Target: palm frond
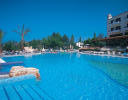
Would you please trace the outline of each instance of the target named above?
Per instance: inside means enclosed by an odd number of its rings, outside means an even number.
[[[0,32],[0,43],[3,37],[3,33],[4,33],[1,29]]]
[[[16,30],[11,31],[19,34],[21,33],[17,30]]]
[[[18,23],[17,28],[17,29],[20,34],[21,30],[20,25]]]
[[[23,35],[24,31],[24,24],[23,24],[21,32]]]
[[[17,26],[20,31],[20,28],[19,23]]]
[[[18,31],[16,30],[11,31],[14,32],[18,33]]]
[[[26,33],[30,32],[30,29],[25,29],[24,34],[28,34]]]

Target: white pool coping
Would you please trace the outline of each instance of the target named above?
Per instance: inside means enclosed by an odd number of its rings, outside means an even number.
[[[0,63],[6,63],[1,57],[0,59]]]

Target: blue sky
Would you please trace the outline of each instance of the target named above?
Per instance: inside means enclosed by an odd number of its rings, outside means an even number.
[[[62,34],[66,33],[70,37],[73,33],[75,36],[77,41],[80,35],[81,37],[82,35],[82,39],[87,39],[88,37],[92,37],[94,32],[96,32],[97,36],[99,33],[104,33],[106,36],[106,28],[107,30],[106,23],[108,13],[110,13],[115,16],[116,15],[125,11],[128,11],[128,5],[127,7],[128,1],[126,0],[0,0],[0,29],[1,29],[6,32],[3,39],[4,42],[10,40],[15,40],[19,41],[21,37],[17,34],[12,32],[13,30],[17,28],[17,24],[21,24],[19,25],[25,24],[25,28],[30,28],[31,32],[26,35],[25,38],[28,42],[29,41],[33,39],[41,39],[49,35],[53,32],[59,32]]]

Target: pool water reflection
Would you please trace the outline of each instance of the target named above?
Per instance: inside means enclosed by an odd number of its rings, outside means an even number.
[[[95,56],[88,55],[70,54],[63,54],[59,53],[61,54],[46,54],[38,55],[30,57],[25,57],[21,56],[19,57],[15,57],[3,58],[4,60],[9,61],[22,61],[24,62],[24,66],[31,67],[35,67],[39,69],[41,75],[41,79],[37,84],[47,92],[49,96],[53,97],[56,100],[87,100],[85,99],[94,100],[96,99],[101,100],[124,100],[128,99],[128,87],[127,89],[128,83],[128,59],[124,58],[119,58]],[[6,67],[1,69],[1,71],[8,71],[10,67],[8,66]]]

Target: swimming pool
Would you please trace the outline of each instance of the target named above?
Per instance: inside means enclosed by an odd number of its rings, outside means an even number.
[[[107,100],[124,100],[128,99],[128,58],[110,57],[96,56],[90,55],[70,54],[63,54],[59,53],[61,54],[47,54],[37,55],[30,57],[25,57],[21,56],[17,57],[8,57],[2,58],[6,61],[22,61],[24,62],[24,66],[31,67],[35,67],[39,69],[40,71],[41,76],[41,80],[40,81],[29,83],[31,82],[26,82],[22,83],[23,87],[27,83],[28,87],[30,83],[31,86],[37,85],[46,92],[48,96],[55,100]],[[9,70],[11,66],[7,66],[3,68],[0,71],[9,71]],[[27,90],[27,85],[26,88]]]

